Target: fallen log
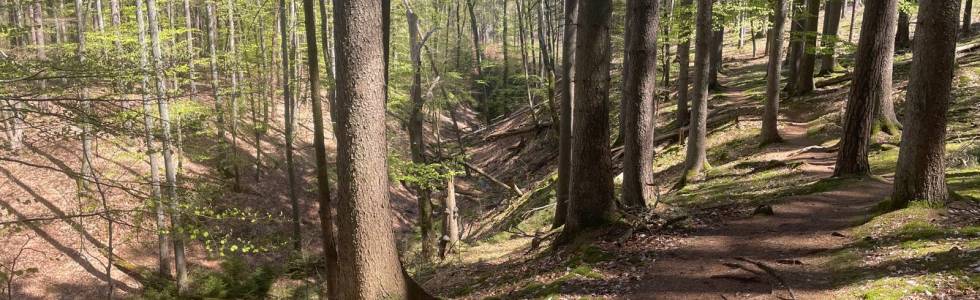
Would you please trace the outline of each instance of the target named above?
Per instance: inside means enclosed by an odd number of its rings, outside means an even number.
[[[500,180],[479,168],[467,162],[463,162],[463,165],[467,168],[473,171],[486,178],[497,185],[502,187],[513,192],[519,196],[521,196],[525,193],[515,184],[509,185]]]

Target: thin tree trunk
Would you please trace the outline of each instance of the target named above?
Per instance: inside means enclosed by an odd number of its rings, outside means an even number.
[[[526,93],[529,110],[532,118],[532,122],[536,125],[540,124],[535,109],[536,105],[532,94],[531,81],[529,70],[528,59],[529,55],[527,51],[526,42],[526,35],[524,20],[524,0],[519,0],[517,3],[518,18],[519,24],[519,41],[521,50],[523,71],[525,79]]]
[[[286,150],[285,148],[287,171],[287,192],[291,206],[291,235],[293,251],[301,252],[302,248],[300,217],[300,203],[297,195],[295,174],[293,156],[294,113],[292,77],[293,73],[291,65],[290,44],[290,39],[287,30],[289,27],[287,16],[286,0],[280,0],[279,14],[282,70],[282,83],[284,103],[284,119]]]
[[[821,46],[823,49],[823,53],[821,56],[821,64],[820,75],[827,75],[833,72],[837,65],[836,54],[836,47],[838,39],[838,33],[840,25],[841,16],[842,9],[844,4],[844,0],[828,0],[824,14],[823,36],[822,34]]]
[[[803,18],[805,11],[804,3],[808,0],[793,0],[791,7],[792,14],[791,19],[790,40],[788,54],[786,62],[788,65],[788,79],[784,90],[791,94],[795,92],[797,82],[799,74],[800,61],[802,60],[804,45],[803,31],[806,29]]]
[[[683,41],[679,43],[677,48],[678,64],[677,97],[676,128],[681,128],[689,124],[690,112],[688,108],[689,95],[690,67],[690,59],[691,37],[689,31],[679,38]],[[683,4],[685,7],[692,8],[693,0],[685,0]],[[683,17],[693,17],[687,15]]]
[[[149,80],[148,75],[150,71],[148,62],[146,34],[145,14],[143,8],[143,1],[135,1],[139,34],[141,83],[141,95],[143,107],[144,142],[146,146],[146,152],[150,167],[150,181],[151,195],[155,204],[155,218],[158,242],[158,269],[160,274],[167,278],[172,276],[169,241],[166,233],[166,208],[160,185],[159,163],[157,150],[153,138],[156,129],[151,115],[152,107],[151,100],[149,96]]]
[[[210,65],[210,81],[211,91],[214,102],[215,113],[217,120],[217,124],[219,143],[224,144],[225,129],[224,110],[224,105],[220,98],[218,78],[217,44],[218,44],[217,31],[217,12],[214,6],[214,2],[206,1],[206,12],[208,20],[207,32],[208,36],[208,44]]]
[[[476,71],[476,78],[481,81],[483,77],[482,62],[483,56],[480,44],[480,38],[478,26],[475,13],[475,0],[466,0],[467,7],[471,22],[470,21],[473,43],[473,47]],[[484,84],[477,82],[478,90],[476,93],[476,98],[483,111],[484,117],[487,124],[489,126],[492,116],[490,110],[489,98],[486,91],[488,90]]]
[[[241,190],[242,186],[241,181],[240,163],[238,147],[238,98],[240,97],[238,83],[240,74],[238,56],[236,41],[235,15],[234,8],[234,0],[228,0],[228,12],[229,34],[228,38],[229,50],[231,57],[230,62],[232,66],[230,71],[231,83],[230,106],[231,130],[232,139],[231,146],[226,150],[232,153],[231,165],[234,178],[234,190]]]
[[[121,36],[121,17],[119,0],[110,0],[110,19],[112,27],[114,39],[113,40],[114,45],[118,54],[122,54],[123,50]],[[37,0],[38,5],[38,9],[40,9],[40,2],[41,1]]]
[[[184,251],[184,241],[179,200],[177,196],[176,175],[176,167],[173,150],[171,134],[171,127],[169,107],[169,98],[167,97],[166,80],[164,76],[161,46],[156,5],[156,0],[147,0],[148,14],[153,60],[153,69],[156,76],[156,92],[162,132],[161,139],[163,150],[167,197],[171,211],[171,231],[174,248],[173,247],[177,277],[178,293],[183,295],[187,290],[187,272]]]
[[[628,209],[644,209],[648,201],[655,200],[653,171],[654,146],[653,139],[656,120],[657,102],[656,92],[657,50],[657,42],[659,30],[660,6],[658,1],[630,0],[627,5],[626,33],[629,37],[624,56],[624,87],[621,105],[621,117],[625,120],[624,141],[622,202]]]
[[[509,41],[508,32],[508,14],[507,5],[508,1],[502,1],[503,7],[502,11],[503,25],[502,45],[503,57],[503,70],[501,82],[502,86],[508,86],[509,66],[509,49],[508,39]]]
[[[783,36],[786,16],[786,0],[777,0],[775,3],[775,13],[773,16],[773,26],[771,31],[770,48],[772,50],[768,59],[766,92],[767,99],[764,111],[761,132],[761,142],[763,145],[782,141],[778,128],[779,103],[780,99],[779,84],[781,76],[781,68]]]
[[[426,146],[424,138],[424,101],[422,97],[421,76],[421,47],[420,34],[418,26],[418,18],[411,8],[406,8],[406,14],[408,25],[410,54],[412,67],[412,81],[410,93],[411,108],[408,127],[412,160],[416,164],[426,164],[427,160],[425,152]],[[430,190],[422,185],[414,187],[418,198],[419,217],[418,224],[420,229],[423,257],[430,257],[433,253],[434,240],[432,234],[432,208]]]
[[[852,0],[852,5],[850,23],[849,29],[848,40],[849,43],[853,42],[853,37],[855,25],[856,13],[858,6],[858,0]],[[973,1],[971,0],[966,0],[969,1]]]
[[[604,225],[612,221],[614,210],[614,191],[609,139],[609,96],[611,47],[610,46],[610,23],[612,4],[610,0],[582,1],[578,11],[575,72],[576,84],[574,88],[575,96],[573,135],[580,137],[586,137],[590,139],[574,139],[572,146],[570,187],[576,187],[570,190],[565,226],[559,239],[560,243],[569,243],[584,230]]]
[[[725,28],[718,28],[713,33],[711,39],[711,50],[709,61],[709,90],[718,90],[722,88],[718,78],[722,66],[723,60],[724,38]]]
[[[876,103],[886,102],[891,103],[890,98],[892,83],[892,70],[894,46],[894,38],[897,28],[897,0],[885,0],[881,1],[869,1],[865,8],[859,43],[855,56],[856,65],[847,105],[839,151],[834,172],[834,176],[865,175],[870,173],[868,158],[868,150],[872,128],[874,124]]]
[[[313,83],[312,79],[320,77],[316,59],[308,59],[311,82],[311,94],[316,95],[313,102],[314,128],[315,147],[317,151],[323,151],[322,155],[317,154],[317,176],[319,192],[319,214],[321,221],[321,233],[323,242],[325,266],[327,270],[326,281],[329,299],[339,299],[338,259],[336,235],[332,209],[332,202],[329,178],[329,169],[325,143],[325,122],[323,116],[323,111],[320,104],[318,91],[314,92],[312,87],[318,87],[320,83]],[[319,9],[321,20],[320,26],[324,60],[327,67],[328,80],[333,81],[335,72],[333,67],[332,52],[329,42],[326,7],[326,1],[319,0]],[[335,105],[333,84],[327,94],[328,96],[331,120],[335,120]],[[313,26],[314,21],[309,17],[305,17],[307,36],[315,36]],[[308,57],[316,57],[316,46],[308,50]],[[314,38],[307,37],[307,44],[316,45]],[[306,14],[306,4],[304,0],[304,14]],[[322,158],[323,162],[318,161]]]
[[[903,132],[892,198],[892,208],[897,209],[906,207],[911,200],[926,200],[935,204],[944,204],[949,198],[945,180],[945,154],[947,111],[952,97],[951,92],[955,66],[955,54],[959,7],[956,1],[922,1],[919,6],[914,53],[929,53],[929,55],[914,55],[913,59],[907,99],[906,128]]]
[[[570,189],[571,167],[571,148],[573,141],[572,131],[573,123],[573,97],[575,70],[574,66],[577,29],[578,0],[564,0],[564,34],[562,52],[562,77],[559,84],[560,104],[560,113],[558,178],[556,196],[556,206],[553,227],[556,228],[565,224]]]
[[[691,111],[691,118],[685,162],[685,171],[680,185],[685,184],[700,176],[706,164],[706,148],[707,116],[708,112],[707,103],[709,97],[708,90],[709,63],[712,21],[712,0],[698,0],[695,57],[694,65],[693,100]]]
[[[195,68],[194,61],[195,57],[193,34],[192,27],[193,29],[190,0],[185,0],[183,1],[186,38],[186,43],[188,59],[187,64],[188,69],[187,74],[191,93],[189,97],[189,101],[193,102],[193,98],[197,93],[197,89],[195,77]]]
[[[972,14],[973,8],[973,0],[965,0],[965,7],[962,20],[962,31],[964,35],[969,35],[973,33],[972,24],[973,12]]]

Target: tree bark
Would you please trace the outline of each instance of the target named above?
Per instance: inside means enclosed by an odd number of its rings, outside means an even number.
[[[774,9],[772,33],[769,48],[772,50],[768,59],[766,93],[767,99],[764,111],[761,132],[761,144],[765,144],[781,142],[782,139],[778,131],[778,121],[780,94],[779,87],[779,83],[781,76],[781,67],[783,37],[783,33],[785,29],[786,9],[786,0],[776,0]]]
[[[713,4],[711,0],[698,0],[695,46],[695,51],[693,93],[693,99],[691,111],[690,131],[688,137],[685,164],[685,172],[680,184],[686,184],[701,174],[706,164],[706,147],[707,117],[708,113],[707,102],[709,97],[708,90],[709,63],[712,21],[712,8]]]
[[[573,123],[573,95],[575,70],[574,66],[575,60],[575,44],[576,46],[578,0],[564,0],[564,26],[562,52],[562,73],[559,85],[560,102],[559,147],[558,178],[556,196],[556,207],[553,227],[556,228],[565,224],[570,190],[571,166],[571,148],[573,141],[572,131]]]
[[[238,100],[240,96],[239,85],[239,77],[240,73],[236,40],[235,16],[234,7],[234,0],[228,0],[228,22],[229,26],[228,39],[229,51],[231,54],[230,63],[232,66],[230,72],[231,85],[230,102],[230,117],[231,126],[230,130],[232,137],[231,147],[226,150],[232,153],[231,165],[234,180],[234,190],[242,190],[241,179],[240,163],[238,147]]]
[[[612,4],[610,0],[583,1],[577,15],[575,66],[574,113],[573,135],[590,139],[575,139],[572,145],[570,189],[567,211],[566,223],[560,238],[560,244],[569,242],[586,229],[604,225],[612,221],[614,216],[614,196],[609,140],[609,121],[610,47],[610,23]]]
[[[856,14],[858,7],[858,0],[852,0],[852,5],[850,22],[848,38],[848,43],[853,42],[853,37],[855,25]]]
[[[900,9],[899,14],[897,31],[895,39],[895,46],[896,50],[902,50],[907,49],[911,47],[910,16],[905,10]]]
[[[156,76],[156,95],[158,99],[158,107],[162,132],[161,139],[163,151],[166,182],[167,200],[170,204],[171,214],[171,231],[177,279],[178,293],[182,294],[187,291],[188,283],[186,264],[184,252],[184,239],[182,230],[180,201],[177,196],[176,175],[176,166],[171,135],[171,124],[169,108],[169,102],[164,74],[161,46],[159,35],[159,24],[155,0],[147,0],[148,17],[151,39],[153,62],[153,69]]]
[[[145,15],[143,8],[143,1],[136,1],[138,36],[140,47],[141,96],[143,107],[144,141],[150,167],[150,183],[151,195],[155,204],[155,224],[157,228],[158,246],[158,270],[161,275],[168,278],[172,276],[169,242],[166,232],[166,208],[160,185],[158,152],[153,139],[156,129],[153,123],[152,110],[152,104],[148,94],[149,88],[149,67],[147,50]]]
[[[319,207],[318,213],[321,220],[321,234],[323,245],[326,270],[326,283],[328,299],[339,299],[339,284],[337,242],[332,207],[331,189],[329,179],[329,169],[325,141],[326,132],[322,106],[319,97],[319,66],[316,58],[315,21],[315,17],[307,15],[307,5],[304,0],[304,20],[307,32],[307,43],[314,46],[308,48],[308,66],[311,92],[314,121],[314,133],[316,158]],[[327,68],[328,80],[334,80],[334,74],[331,48],[328,39],[328,21],[325,0],[319,0],[319,11],[321,19],[321,31],[323,59]],[[335,120],[335,108],[334,91],[331,87],[328,92],[331,120]]]
[[[962,31],[964,35],[969,35],[973,33],[972,26],[972,22],[973,13],[972,15],[973,5],[973,0],[965,0],[965,7],[962,20]]]
[[[224,109],[224,105],[219,96],[218,73],[217,50],[216,45],[218,44],[217,35],[217,12],[212,1],[206,1],[206,12],[208,20],[208,24],[207,28],[210,69],[211,76],[210,81],[212,96],[215,103],[214,105],[218,131],[219,143],[223,143],[225,130]]]
[[[293,156],[293,149],[295,110],[292,82],[293,72],[290,42],[290,36],[286,29],[290,28],[288,22],[287,13],[286,0],[280,0],[279,5],[279,20],[282,73],[282,86],[283,90],[284,106],[285,147],[287,175],[287,193],[291,206],[291,244],[293,251],[300,252],[302,249],[301,230],[300,203],[297,195],[296,178]]]
[[[890,98],[892,83],[892,71],[894,47],[894,38],[897,28],[897,0],[885,0],[881,1],[870,1],[866,3],[858,47],[855,56],[856,63],[852,85],[847,103],[843,129],[838,155],[833,176],[866,175],[870,173],[870,167],[868,161],[868,148],[874,120],[876,103],[891,103]]]
[[[824,13],[824,21],[823,34],[821,42],[821,47],[825,50],[821,57],[821,64],[820,75],[827,75],[832,73],[836,67],[837,63],[836,56],[836,47],[838,39],[838,33],[840,25],[841,15],[842,10],[845,0],[829,0],[826,5],[826,9]]]
[[[412,80],[410,92],[410,101],[411,107],[408,125],[411,155],[413,163],[420,165],[427,164],[427,158],[425,152],[426,146],[424,136],[424,100],[422,96],[421,77],[421,38],[418,26],[418,17],[411,8],[406,7],[406,16],[408,24],[409,42],[412,71]],[[423,256],[430,257],[433,253],[434,240],[432,234],[432,207],[430,191],[427,187],[419,185],[414,187],[417,197],[419,211],[418,224],[420,230]]]
[[[660,6],[658,1],[630,0],[627,5],[626,33],[629,37],[624,56],[624,83],[620,117],[624,119],[624,144],[622,202],[628,209],[645,209],[647,201],[655,200],[654,189],[653,166],[654,150],[653,139],[656,120],[657,102],[656,96],[657,66],[657,40],[659,32]]]
[[[784,90],[791,94],[795,92],[795,87],[798,81],[800,62],[802,60],[804,45],[803,31],[805,30],[805,23],[803,17],[805,10],[804,4],[806,0],[793,0],[791,7],[791,19],[790,40],[788,53],[786,63],[788,67],[788,78],[786,86]]]
[[[471,32],[473,41],[473,47],[477,80],[482,80],[483,78],[482,62],[483,58],[482,48],[480,45],[480,36],[475,11],[475,0],[466,0],[466,4],[468,8],[468,12],[470,17]],[[477,82],[476,85],[479,87],[476,93],[476,99],[483,111],[485,120],[488,126],[492,118],[490,108],[489,98],[487,94],[487,87],[482,83]]]
[[[916,37],[913,53],[930,53],[926,55],[915,55],[912,62],[911,77],[908,88],[905,121],[906,126],[903,132],[892,198],[892,208],[897,209],[906,207],[911,200],[926,200],[935,204],[944,204],[948,198],[945,177],[945,148],[947,119],[946,115],[952,97],[951,92],[955,66],[955,54],[959,7],[957,1],[922,1],[919,6]]]
[[[690,32],[686,32],[679,38],[683,40],[677,45],[678,67],[677,92],[677,98],[676,127],[679,128],[688,125],[690,116],[690,112],[688,108],[689,97],[690,65],[690,57],[691,39]],[[690,0],[684,0],[682,5],[686,7],[691,7],[694,1]],[[681,18],[688,18],[694,16],[686,15]]]
[[[338,236],[338,274],[345,274],[337,281],[341,299],[408,299],[407,287],[410,280],[401,269],[392,229],[386,161],[384,63],[376,58],[384,56],[382,10],[380,1],[352,0],[334,2],[334,29],[337,45],[336,68],[338,160],[338,201],[337,214]]]
[[[724,43],[724,28],[718,28],[711,35],[711,48],[708,77],[710,90],[718,90],[722,88],[718,78],[722,66]]]
[[[799,64],[797,82],[794,88],[794,95],[804,95],[810,93],[815,89],[814,82],[814,75],[816,60],[817,31],[818,27],[818,17],[820,10],[820,0],[807,0],[807,7],[805,23],[803,48],[802,57]]]

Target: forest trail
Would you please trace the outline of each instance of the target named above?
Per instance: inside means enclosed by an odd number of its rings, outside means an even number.
[[[833,282],[830,273],[818,267],[827,252],[853,242],[843,232],[865,220],[869,210],[890,193],[890,183],[873,179],[866,179],[845,184],[832,190],[811,194],[787,197],[771,202],[772,215],[760,214],[737,216],[692,230],[682,235],[674,247],[654,251],[655,262],[637,271],[641,272],[639,285],[624,298],[635,299],[817,299],[832,298]],[[807,136],[808,122],[806,108],[786,108],[780,118],[780,131],[786,142],[769,146],[761,160],[798,164],[808,177],[826,178],[831,176],[836,154],[820,146]],[[742,91],[728,89],[723,96],[733,101],[746,97]]]

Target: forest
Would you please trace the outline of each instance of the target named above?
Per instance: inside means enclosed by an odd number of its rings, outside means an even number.
[[[968,0],[9,0],[0,0],[0,299],[980,299],[980,16],[980,3]]]

